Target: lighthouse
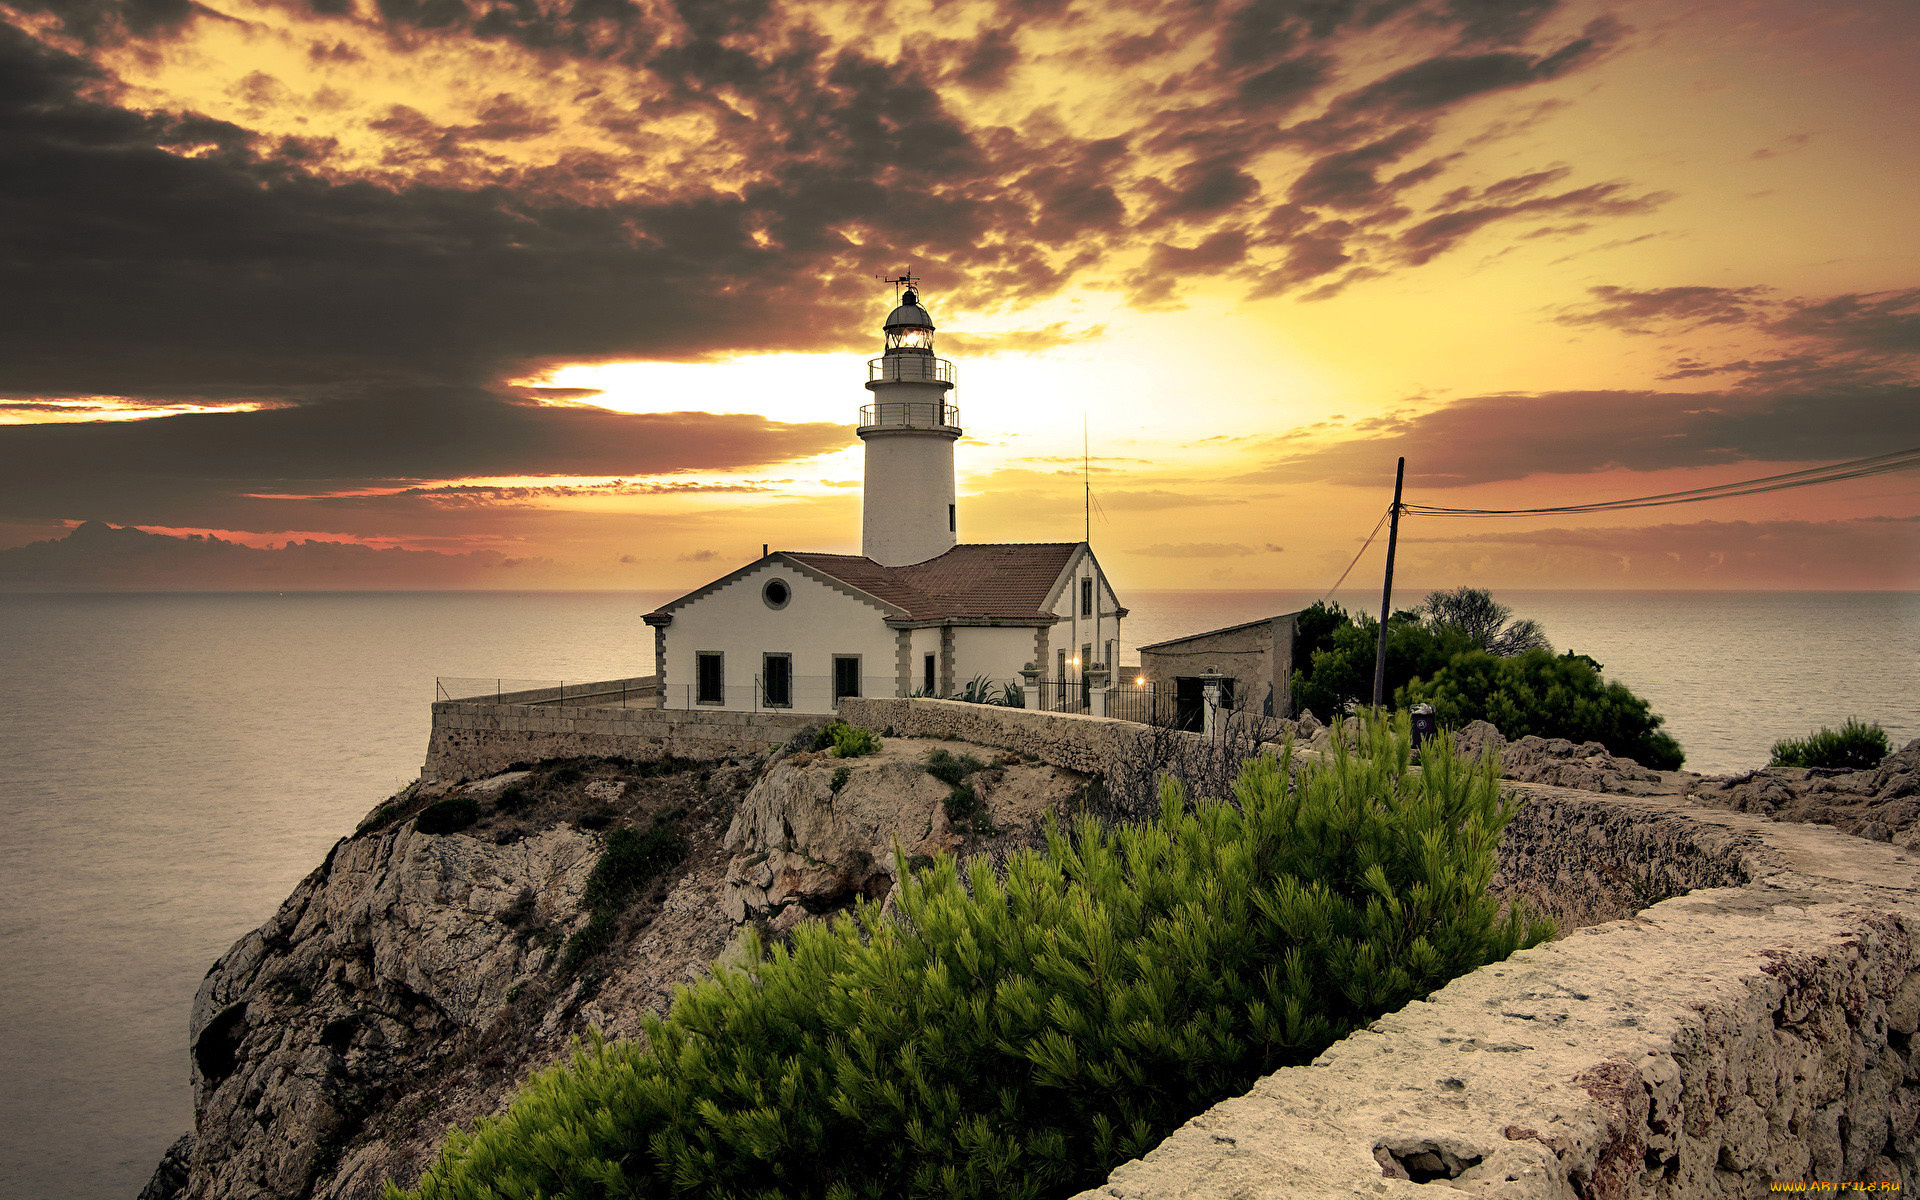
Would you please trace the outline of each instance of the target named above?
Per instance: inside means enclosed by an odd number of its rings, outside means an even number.
[[[950,551],[957,543],[954,443],[962,436],[957,409],[949,402],[954,384],[954,364],[935,355],[933,345],[934,324],[908,277],[906,290],[884,323],[884,355],[869,361],[867,386],[873,399],[861,408],[857,432],[865,447],[862,554],[882,566],[895,567],[922,562]]]

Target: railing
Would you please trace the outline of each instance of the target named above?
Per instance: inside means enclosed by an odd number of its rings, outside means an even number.
[[[886,401],[861,406],[859,423],[862,428],[877,426],[896,426],[917,428],[958,427],[960,421],[959,412],[956,406],[935,401]]]
[[[840,693],[833,676],[821,675],[791,676],[783,695],[776,680],[771,688],[768,680],[756,673],[751,683],[726,685],[715,692],[703,693],[698,683],[670,684],[662,700],[662,707],[673,709],[693,709],[714,708],[739,711],[761,711],[821,713],[831,712],[843,696],[855,696],[888,698],[897,695],[897,679],[893,676],[863,676],[858,680],[856,692]]]
[[[1197,705],[1189,706],[1192,711],[1183,713],[1172,688],[1164,689],[1152,684],[1114,686],[1107,694],[1107,716],[1155,726],[1195,727],[1200,715]]]
[[[571,704],[598,707],[658,707],[661,702],[661,691],[656,675],[607,681],[577,682],[504,678],[436,677],[436,700],[521,705]]]
[[[951,385],[956,382],[953,362],[927,354],[904,353],[888,355],[868,361],[869,382],[925,382]]]

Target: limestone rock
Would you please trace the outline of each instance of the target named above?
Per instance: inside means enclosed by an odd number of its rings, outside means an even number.
[[[191,1023],[196,1124],[189,1196],[303,1195],[327,1165],[328,1153],[372,1110],[388,1087],[498,1016],[512,990],[549,966],[563,937],[584,921],[579,902],[602,841],[597,835],[561,826],[503,847],[464,835],[421,835],[408,821],[382,833],[342,842],[295,891],[272,921],[239,942],[213,967],[196,996]]]
[[[1890,755],[1875,769],[1855,772],[1771,766],[1731,776],[1696,778],[1688,792],[1697,800],[1738,811],[1757,813],[1788,821],[1831,824],[1849,833],[1877,841],[1896,841],[1911,849],[1920,849],[1920,738]]]
[[[926,758],[935,750],[978,757],[989,753],[976,746],[928,739],[887,738],[879,753],[845,760],[822,754],[796,753],[773,763],[744,799],[723,841],[733,856],[727,868],[723,909],[736,922],[774,916],[776,931],[788,929],[800,916],[780,917],[789,907],[817,913],[846,905],[858,897],[885,898],[895,883],[895,849],[908,860],[1031,838],[1043,815],[1082,792],[1084,776],[1044,764],[1008,763],[987,767],[968,778],[979,808],[958,824],[947,814],[950,786],[926,772]]]

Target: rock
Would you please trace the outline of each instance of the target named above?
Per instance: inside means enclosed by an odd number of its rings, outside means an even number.
[[[950,786],[925,771],[926,757],[935,750],[982,757],[979,746],[925,739],[889,738],[878,753],[850,759],[807,753],[793,753],[772,764],[744,798],[723,841],[733,856],[727,867],[722,907],[736,923],[780,914],[791,906],[815,914],[848,904],[859,897],[884,898],[895,884],[895,852],[907,859],[950,853],[982,838],[1029,837],[1044,813],[1081,792],[1084,776],[1043,764],[1010,763],[982,769],[967,779],[979,807],[957,826],[947,813]]]
[[[1722,807],[1803,823],[1829,823],[1849,833],[1878,841],[1897,841],[1911,849],[1920,849],[1920,739],[1915,739],[1871,770],[1850,772],[1772,766],[1731,776],[1695,779],[1687,789],[1693,798]]]
[[[1598,742],[1573,743],[1565,739],[1546,739],[1530,735],[1509,743],[1503,751],[1503,777],[1520,781],[1545,783],[1597,792],[1635,795],[1674,794],[1678,789],[1666,785],[1661,774],[1626,758],[1613,755]]]
[[[139,1194],[137,1200],[177,1200],[185,1195],[189,1177],[189,1165],[194,1143],[193,1134],[182,1134],[165,1152],[152,1177]]]
[[[265,925],[238,941],[211,969],[196,998],[191,1023],[196,1135],[171,1149],[148,1189],[152,1200],[249,1200],[263,1196],[375,1200],[388,1178],[408,1184],[437,1152],[448,1127],[495,1113],[530,1071],[565,1056],[569,1040],[595,1025],[611,1036],[632,1036],[685,979],[703,974],[737,928],[718,912],[725,861],[719,835],[759,763],[728,763],[628,777],[625,764],[613,760],[555,771],[511,772],[466,785],[411,786],[375,811],[392,813],[338,844]],[[583,894],[606,837],[574,823],[592,814],[601,828],[616,822],[643,828],[665,810],[675,811],[690,848],[680,867],[630,904],[613,948],[577,970],[559,967],[567,937],[587,922]],[[407,816],[425,803],[452,793],[494,798],[524,780],[539,802],[503,810],[490,798],[477,825],[449,835],[421,835]]]

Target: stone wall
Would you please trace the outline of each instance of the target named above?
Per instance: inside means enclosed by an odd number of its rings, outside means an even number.
[[[1089,774],[1099,774],[1116,758],[1129,754],[1156,736],[1150,727],[1121,719],[931,699],[851,698],[842,700],[837,713],[846,722],[881,732],[891,729],[896,736],[957,740],[1013,752],[1059,767]],[[1192,740],[1198,735],[1176,733],[1169,736]]]
[[[1591,926],[1467,975],[1336,1044],[1309,1065],[1280,1070],[1193,1120],[1077,1200],[1312,1200],[1323,1197],[1431,1195],[1434,1182],[1476,1195],[1563,1200],[1764,1196],[1770,1182],[1898,1181],[1908,1192],[1920,1183],[1920,952],[1920,867],[1898,850],[1817,827],[1778,824],[1673,800],[1601,796],[1539,785],[1511,785],[1529,803],[1505,835],[1501,872],[1507,886],[1586,908],[1692,887],[1624,919]]]
[[[514,765],[559,757],[602,756],[649,760],[670,757],[706,760],[767,751],[819,717],[806,714],[606,707],[566,703],[505,704],[451,701],[436,703],[423,778],[438,780],[472,779],[497,772]]]

